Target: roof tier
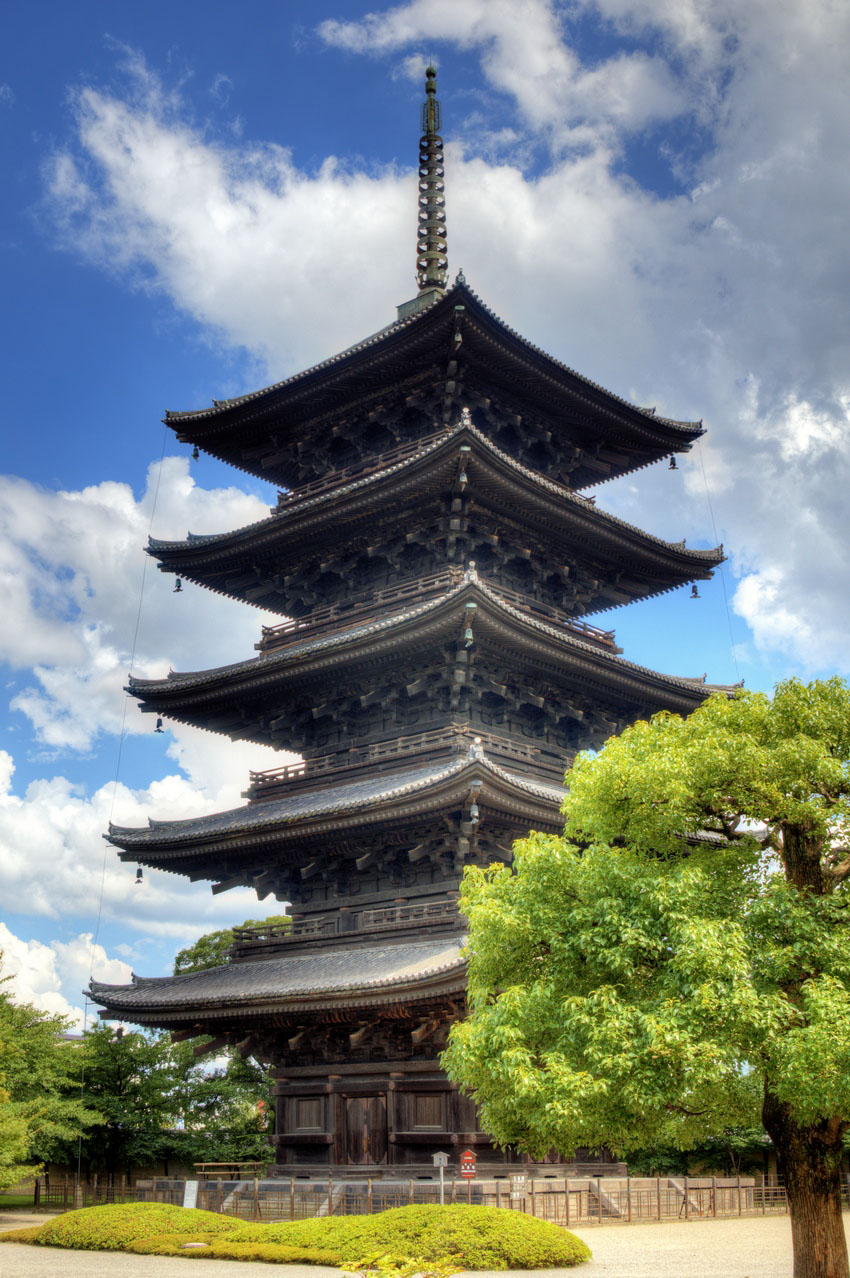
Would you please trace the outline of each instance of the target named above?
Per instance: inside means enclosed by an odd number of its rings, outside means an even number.
[[[320,953],[296,954],[238,963],[174,977],[134,978],[131,985],[113,985],[91,980],[89,995],[106,1010],[100,1014],[148,1026],[179,1027],[201,1020],[206,1024],[235,1017],[247,1029],[254,1018],[327,1010],[376,1009],[399,1002],[407,1003],[465,991],[466,965],[463,953],[464,935],[452,937],[390,944],[380,940],[369,946],[329,948]]]
[[[393,723],[386,735],[398,736],[414,711],[421,728],[447,726],[458,719],[458,711],[473,724],[480,713],[482,728],[505,708],[529,703],[538,713],[520,711],[521,733],[534,735],[533,720],[545,724],[552,717],[597,724],[609,734],[637,718],[664,708],[685,713],[698,706],[710,690],[702,681],[661,674],[622,659],[610,645],[594,636],[580,637],[567,620],[541,619],[532,606],[523,609],[483,582],[473,568],[459,582],[424,602],[316,635],[294,633],[292,640],[243,662],[199,672],[169,674],[164,680],[132,679],[127,690],[140,699],[145,710],[211,730],[281,748],[325,752],[320,730],[336,734],[333,749],[343,749],[380,732],[378,718],[391,713]],[[428,724],[421,723],[420,710],[427,713]],[[576,744],[599,744],[577,737]]]
[[[178,542],[150,539],[149,550],[163,569],[219,592],[284,614],[305,610],[305,601],[343,587],[351,603],[351,582],[399,585],[442,568],[449,559],[474,560],[486,577],[489,563],[498,580],[511,577],[510,561],[519,555],[559,578],[543,588],[565,611],[596,612],[708,578],[723,558],[722,549],[695,550],[662,540],[596,508],[594,501],[525,467],[490,442],[465,414],[457,426],[388,454],[371,464],[284,496],[269,518],[224,534],[192,535]]]
[[[243,885],[304,905],[306,887],[313,912],[337,907],[355,868],[358,881],[355,904],[359,913],[382,903],[386,885],[396,869],[434,866],[421,881],[395,888],[389,895],[439,896],[455,884],[467,860],[484,864],[509,858],[512,841],[532,827],[555,833],[561,826],[562,783],[517,770],[518,760],[499,760],[483,742],[458,740],[454,751],[427,762],[408,760],[403,768],[387,774],[375,768],[362,774],[325,777],[319,789],[307,779],[269,786],[270,797],[226,812],[179,821],[153,821],[143,828],[110,825],[107,839],[121,850],[120,859],[214,883],[213,892]],[[357,925],[361,933],[388,926],[382,912],[380,920],[365,914]],[[311,884],[333,881],[333,894],[316,896]],[[472,795],[479,806],[474,825],[467,818]],[[443,927],[446,912],[438,911],[432,922]]]
[[[165,421],[182,439],[235,466],[290,489],[320,476],[348,451],[381,454],[395,430],[422,435],[456,419],[465,404],[485,431],[518,456],[535,457],[534,468],[555,475],[568,472],[571,485],[579,488],[638,469],[670,453],[686,451],[703,432],[701,422],[682,422],[656,416],[654,409],[641,409],[590,381],[526,341],[494,315],[462,280],[432,304],[311,369],[251,394],[220,401],[203,410],[166,413]]]

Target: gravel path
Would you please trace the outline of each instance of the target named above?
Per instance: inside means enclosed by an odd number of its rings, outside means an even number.
[[[790,1226],[787,1217],[758,1217],[679,1223],[657,1223],[577,1229],[576,1233],[586,1241],[595,1255],[591,1262],[574,1270],[539,1270],[527,1275],[514,1270],[518,1278],[792,1278]],[[182,1259],[112,1253],[63,1251],[13,1244],[0,1245],[0,1278],[175,1278],[263,1278],[268,1268],[247,1262],[205,1260],[199,1270]],[[286,1278],[339,1278],[339,1270],[315,1266],[286,1266]],[[0,1229],[25,1227],[47,1218],[30,1214],[18,1216],[2,1212]],[[845,1228],[850,1242],[850,1216],[845,1215]]]

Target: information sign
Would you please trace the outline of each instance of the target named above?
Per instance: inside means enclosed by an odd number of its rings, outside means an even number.
[[[187,1180],[184,1187],[183,1208],[193,1208],[197,1207],[198,1189],[199,1182],[196,1180]]]
[[[467,1150],[461,1154],[460,1165],[460,1176],[470,1179],[476,1177],[476,1157],[473,1151]]]

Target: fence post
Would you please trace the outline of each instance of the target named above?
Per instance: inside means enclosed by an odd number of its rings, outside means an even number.
[[[766,1215],[766,1188],[764,1178],[762,1176],[761,1189],[762,1211],[762,1215]]]
[[[260,1219],[259,1198],[259,1183],[258,1178],[256,1175],[253,1179],[253,1213],[254,1219]]]
[[[290,1220],[293,1220],[295,1215],[295,1207],[294,1184],[294,1177],[290,1177]]]
[[[598,1215],[598,1222],[601,1226],[603,1220],[602,1205],[601,1174],[595,1178],[597,1182],[596,1186]]]
[[[409,1181],[409,1204],[414,1204],[414,1182],[412,1178]]]
[[[658,1222],[660,1222],[662,1218],[661,1211],[661,1186],[660,1177],[656,1176],[656,1193],[657,1215]]]
[[[373,1208],[372,1185],[372,1179],[368,1177],[367,1184],[367,1213],[371,1215]]]
[[[472,1178],[467,1178],[467,1201],[468,1205],[471,1205],[472,1199]]]
[[[737,1191],[738,1211],[738,1215],[741,1216],[742,1214],[741,1185],[741,1179],[739,1174],[737,1177]]]
[[[98,1177],[96,1172],[93,1177],[92,1186],[92,1205],[97,1205],[97,1199]]]
[[[328,1181],[328,1215],[331,1216],[334,1214],[333,1189],[333,1183],[332,1178],[329,1174]]]
[[[66,1173],[64,1177],[63,1196],[63,1206],[65,1210],[67,1210],[68,1204],[68,1174]]]
[[[630,1176],[627,1174],[626,1199],[627,1197],[627,1219],[630,1224],[632,1221],[632,1200]]]
[[[711,1206],[713,1219],[717,1217],[717,1204],[716,1200],[717,1194],[717,1184],[716,1177],[712,1175],[711,1182]]]
[[[686,1221],[690,1220],[689,1183],[689,1179],[687,1175],[683,1175],[684,1197],[684,1212]]]
[[[535,1182],[532,1177],[529,1182],[530,1188],[531,1204],[532,1210],[531,1215],[536,1218]]]
[[[497,1201],[496,1204],[497,1208],[501,1208],[502,1204],[502,1188],[501,1181],[496,1181],[496,1197]]]
[[[568,1180],[565,1178],[564,1183],[565,1205],[565,1223],[568,1228],[570,1224],[570,1196]]]
[[[457,1186],[457,1182],[456,1175],[453,1175],[451,1200],[452,1204],[456,1204]]]

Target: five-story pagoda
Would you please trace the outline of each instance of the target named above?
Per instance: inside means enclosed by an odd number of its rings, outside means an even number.
[[[558,831],[563,775],[575,752],[662,708],[687,714],[708,692],[702,681],[663,675],[623,660],[612,635],[583,618],[708,577],[723,555],[664,542],[600,511],[583,489],[690,448],[702,425],[663,419],[600,388],[526,342],[491,313],[460,276],[448,287],[441,137],[434,69],[428,68],[420,148],[418,294],[388,328],[310,370],[257,392],[165,418],[180,440],[281,487],[277,505],[266,520],[234,531],[149,546],[162,571],[282,615],[280,624],[263,630],[256,657],[226,667],[130,683],[145,712],[298,753],[304,762],[252,775],[244,807],[207,817],[108,831],[124,860],[212,882],[213,893],[241,884],[291,904],[292,932],[240,935],[226,966],[189,975],[91,987],[104,1015],[236,1047],[271,1065],[277,1080],[276,1163],[278,1170],[415,1168],[439,1149],[473,1146],[485,1161],[505,1161],[477,1126],[474,1105],[451,1086],[437,1063],[451,1024],[464,1014],[465,968],[456,890],[465,865],[511,860],[512,841],[530,828]]]

